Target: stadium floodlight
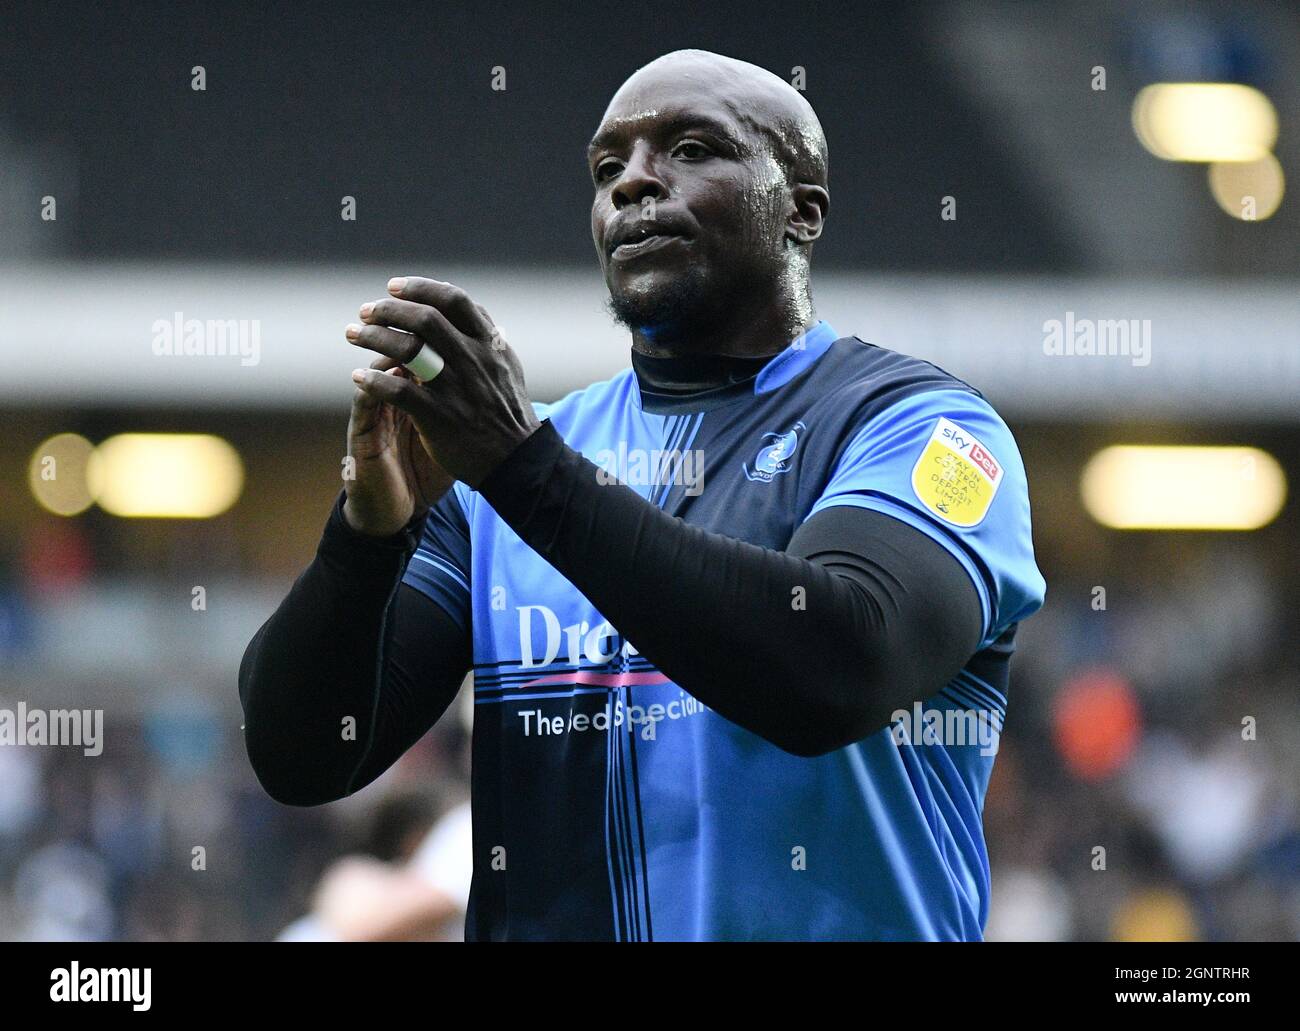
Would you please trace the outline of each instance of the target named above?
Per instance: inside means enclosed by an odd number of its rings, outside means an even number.
[[[234,447],[222,438],[205,434],[169,434],[127,433],[108,438],[91,454],[86,473],[90,490],[98,504],[111,514],[124,517],[208,519],[227,511],[241,495],[244,479],[243,463]]]
[[[1237,161],[1256,161],[1271,152],[1277,139],[1278,123],[1276,111],[1267,96],[1252,87],[1236,83],[1155,83],[1142,89],[1135,98],[1132,111],[1132,124],[1139,140],[1148,151],[1164,160],[1194,162]]]
[[[1280,511],[1286,495],[1285,474],[1276,460],[1265,451],[1251,447],[1208,446],[1111,446],[1094,455],[1082,473],[1081,490],[1084,507],[1100,524],[1119,530],[1255,530],[1271,522]]]

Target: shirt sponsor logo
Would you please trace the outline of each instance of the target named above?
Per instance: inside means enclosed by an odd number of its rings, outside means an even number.
[[[639,654],[636,648],[619,633],[607,620],[593,626],[587,621],[562,627],[559,618],[553,610],[544,605],[517,606],[519,621],[520,669],[528,669],[550,666],[559,656],[562,648],[567,644],[567,658],[570,665],[576,667],[584,661],[594,666],[604,666],[620,656],[625,658]],[[533,643],[533,616],[540,618],[545,637],[545,652],[540,658],[535,657]],[[614,646],[608,649],[604,642],[609,642]]]
[[[986,515],[1004,475],[1004,470],[992,454],[970,431],[941,416],[912,471],[912,487],[917,497],[928,511],[954,526],[968,528],[978,525]]]
[[[763,439],[768,442],[758,451],[752,471],[747,465],[742,465],[742,469],[747,479],[760,482],[770,482],[778,475],[790,470],[792,461],[799,444],[799,432],[806,429],[806,425],[800,420],[785,434],[774,432],[765,433]]]

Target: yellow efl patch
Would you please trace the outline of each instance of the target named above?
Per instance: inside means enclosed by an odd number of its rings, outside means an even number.
[[[1002,466],[971,433],[951,421],[941,417],[912,471],[912,487],[917,497],[930,512],[952,525],[964,528],[975,527],[985,517],[1003,477]]]

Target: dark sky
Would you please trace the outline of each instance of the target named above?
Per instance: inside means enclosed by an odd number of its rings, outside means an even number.
[[[587,226],[590,187],[582,152],[610,95],[627,75],[657,55],[686,45],[715,50],[763,65],[787,78],[794,64],[807,67],[807,94],[826,128],[831,154],[832,219],[817,256],[819,266],[896,270],[1067,271],[1074,260],[1028,185],[1019,181],[971,110],[927,54],[916,4],[749,4],[377,5],[235,3],[194,7],[41,4],[13,8],[0,42],[0,105],[13,143],[51,145],[76,155],[78,196],[58,214],[74,222],[73,257],[202,259],[501,261],[586,266],[594,261]],[[939,220],[940,197],[960,197],[961,230]],[[338,217],[343,195],[357,197],[358,221]],[[507,92],[490,90],[492,66],[506,67]],[[206,67],[207,91],[190,90],[190,68]]]

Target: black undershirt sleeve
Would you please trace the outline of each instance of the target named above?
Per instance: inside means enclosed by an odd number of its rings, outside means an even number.
[[[705,531],[670,516],[623,485],[600,482],[596,467],[566,446],[548,420],[489,477],[480,491],[507,523],[568,579],[659,669],[713,710],[793,754],[813,756],[845,745],[889,724],[891,714],[938,691],[972,655],[981,635],[982,609],[973,585],[958,561],[923,533],[889,516],[850,506],[829,507],[803,523],[783,553]],[[370,538],[352,531],[343,517],[339,496],[314,559],[248,646],[238,674],[247,748],[257,777],[271,796],[286,804],[314,805],[346,796],[380,775],[442,715],[472,662],[470,636],[437,603],[400,580],[419,539],[420,519],[390,538]],[[343,733],[348,718],[355,720],[355,734]]]
[[[939,691],[973,655],[982,633],[983,613],[975,587],[957,559],[925,534],[887,515],[848,506],[827,508],[802,524],[783,553],[701,529],[670,515],[622,484],[609,484],[594,464],[568,447],[548,419],[481,484],[480,493],[515,532],[570,581],[649,661],[686,691],[728,719],[795,755],[814,756],[841,747],[889,724],[891,714]]]
[[[272,797],[288,805],[315,805],[341,798],[372,782],[429,729],[452,701],[471,663],[470,635],[433,600],[400,580],[418,542],[423,519],[415,519],[398,534],[383,539],[364,536],[351,529],[343,516],[341,494],[331,513],[315,557],[246,649],[238,675],[246,746],[258,780]]]

